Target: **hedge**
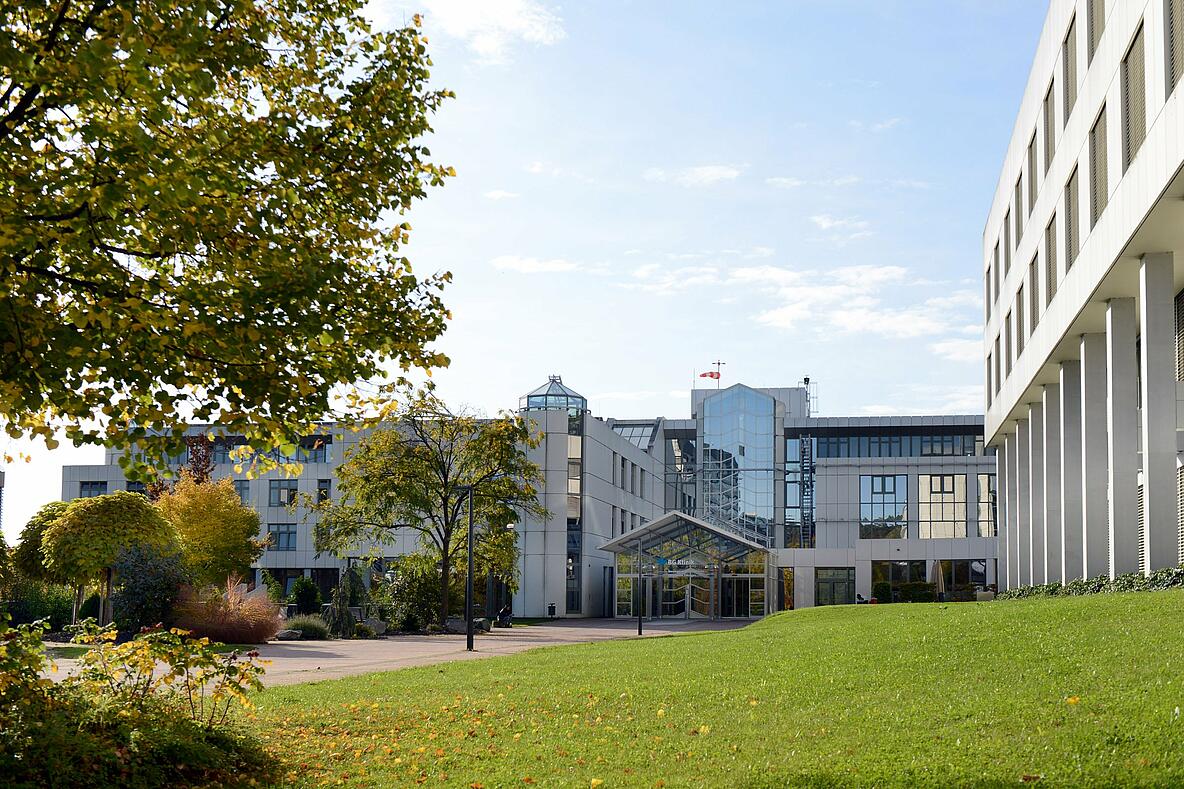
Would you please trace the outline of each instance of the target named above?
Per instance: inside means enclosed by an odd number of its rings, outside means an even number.
[[[1038,597],[1076,596],[1103,593],[1150,591],[1160,591],[1173,588],[1184,588],[1184,564],[1180,566],[1162,569],[1145,576],[1141,573],[1129,573],[1118,576],[1112,579],[1107,576],[1101,576],[1089,579],[1075,579],[1065,584],[1055,583],[1017,587],[999,593],[997,600],[1011,600]]]

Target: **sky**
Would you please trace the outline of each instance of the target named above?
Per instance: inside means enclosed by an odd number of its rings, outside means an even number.
[[[712,3],[695,0],[600,0],[561,4],[540,0],[374,0],[367,11],[377,27],[397,26],[421,12],[433,62],[432,82],[457,93],[435,117],[430,148],[435,161],[455,167],[458,174],[412,210],[409,256],[418,272],[452,271],[455,280],[443,294],[454,319],[437,345],[452,361],[433,376],[446,400],[491,414],[516,407],[520,396],[557,373],[603,417],[689,417],[689,388],[714,360],[723,360],[721,385],[792,386],[807,376],[817,383],[819,415],[982,413],[981,233],[1048,4],[1035,0],[794,0]],[[36,507],[61,495],[61,465],[102,462],[102,449],[36,446],[8,440],[5,451],[27,456],[7,466],[2,525],[10,545]]]

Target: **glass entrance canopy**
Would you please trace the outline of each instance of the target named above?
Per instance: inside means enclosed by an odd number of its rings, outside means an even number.
[[[717,526],[684,513],[672,512],[603,545],[601,549],[616,554],[616,616],[637,616],[639,605],[643,616],[654,618],[744,618],[764,616],[767,612],[768,551],[760,545]]]

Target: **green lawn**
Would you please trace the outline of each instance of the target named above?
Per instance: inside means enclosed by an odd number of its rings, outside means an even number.
[[[778,615],[737,631],[553,648],[518,655],[272,689],[259,694],[256,726],[297,785],[405,786],[412,783],[497,786],[779,786],[788,785],[997,786],[1027,782],[1059,786],[1184,786],[1184,591],[984,603],[823,607]]]

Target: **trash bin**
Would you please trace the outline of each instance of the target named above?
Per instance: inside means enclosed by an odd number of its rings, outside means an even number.
[[[555,618],[557,615],[557,603],[551,602],[546,605],[548,618]]]

